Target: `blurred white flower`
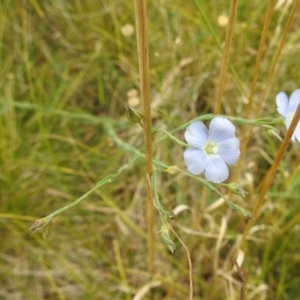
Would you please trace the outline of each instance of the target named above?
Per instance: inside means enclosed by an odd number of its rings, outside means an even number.
[[[134,27],[130,24],[125,24],[125,25],[121,27],[121,32],[123,36],[127,37],[131,37],[134,33]]]
[[[235,136],[235,127],[230,121],[222,117],[215,117],[211,122],[209,126],[209,131],[202,122],[196,121],[187,127],[185,134],[185,139],[193,148],[186,149],[184,153],[184,160],[187,167],[188,171],[194,175],[198,175],[204,172],[206,179],[217,184],[224,181],[229,177],[229,171],[226,164],[232,165],[235,164],[239,157],[240,153],[239,147],[240,143],[238,139]]]
[[[299,104],[300,100],[300,89],[296,89],[291,95],[289,101],[287,96],[284,92],[280,92],[276,97],[276,101],[277,107],[278,112],[284,117],[285,121],[286,128],[288,129]],[[298,122],[298,124],[296,128],[292,137],[292,140],[294,143],[296,138],[300,143],[300,122]]]
[[[218,18],[218,25],[221,27],[226,27],[228,24],[229,20],[228,16],[224,15],[220,15]]]
[[[128,106],[129,104],[132,107],[137,107],[140,103],[140,98],[138,97],[138,93],[137,89],[133,89],[135,88],[131,89],[127,92],[128,101],[127,99]]]

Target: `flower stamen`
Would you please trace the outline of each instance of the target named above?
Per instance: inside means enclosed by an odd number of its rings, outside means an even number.
[[[207,155],[211,155],[219,153],[218,152],[218,146],[215,144],[211,142],[207,142],[204,146],[204,151],[205,151]]]

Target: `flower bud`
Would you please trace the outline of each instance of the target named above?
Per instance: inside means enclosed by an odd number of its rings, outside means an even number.
[[[164,216],[169,223],[170,221],[175,219],[176,217],[175,213],[172,211],[166,211],[164,215]]]
[[[171,239],[169,233],[169,231],[167,225],[163,224],[165,225],[162,225],[160,232],[161,237],[163,241],[168,247],[172,253],[175,251],[176,247],[174,243]]]
[[[230,183],[226,185],[228,189],[232,191],[234,193],[243,196],[241,197],[245,197],[248,193],[243,187],[238,184],[234,182],[233,182],[231,183]]]
[[[166,171],[170,174],[172,175],[177,174],[181,172],[181,170],[178,166],[174,165],[173,166],[169,166]]]
[[[279,131],[274,129],[271,129],[267,131],[269,135],[276,138],[280,141],[282,142],[282,139],[279,134]]]
[[[143,115],[137,110],[133,108],[127,104],[125,103],[124,105],[126,110],[126,114],[129,121],[133,123],[138,123],[142,126]]]
[[[48,233],[49,227],[52,222],[54,218],[55,217],[47,217],[36,220],[30,227],[29,230],[32,230],[33,232],[33,234],[37,232],[42,232],[42,235],[45,240],[46,238]]]

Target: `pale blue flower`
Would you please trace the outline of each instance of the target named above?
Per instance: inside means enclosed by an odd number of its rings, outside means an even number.
[[[217,184],[224,181],[229,177],[229,171],[226,164],[231,165],[235,164],[238,159],[240,154],[239,145],[240,145],[239,141],[235,136],[235,127],[230,121],[222,117],[215,117],[211,122],[209,126],[209,131],[202,122],[196,121],[187,127],[185,134],[185,141],[194,148],[187,148],[184,153],[184,160],[187,167],[188,171],[194,175],[198,175],[204,172],[206,179]]]
[[[286,128],[288,129],[298,106],[300,101],[300,89],[296,89],[292,94],[289,100],[287,96],[284,92],[280,92],[276,97],[277,109],[280,114],[284,117],[285,121]],[[296,128],[292,137],[292,140],[294,143],[296,138],[300,143],[300,122],[298,122],[298,124]]]

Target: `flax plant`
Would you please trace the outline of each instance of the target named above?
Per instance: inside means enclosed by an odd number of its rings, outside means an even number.
[[[297,269],[290,262],[297,262],[297,254],[287,250],[297,250],[289,236],[295,234],[300,217],[297,201],[299,197],[292,192],[299,185],[300,155],[286,151],[290,141],[299,142],[300,104],[295,110],[294,100],[290,102],[282,91],[276,99],[279,114],[284,118],[287,131],[282,142],[278,126],[282,120],[273,116],[275,104],[263,110],[269,92],[282,56],[298,49],[283,51],[296,16],[299,0],[290,2],[288,19],[278,40],[270,49],[270,63],[264,53],[278,13],[282,19],[286,15],[275,8],[275,0],[266,3],[237,0],[221,3],[197,0],[186,2],[151,1],[141,0],[113,2],[88,0],[86,4],[66,5],[62,2],[44,4],[33,1],[16,6],[5,0],[3,8],[9,12],[0,22],[5,30],[0,30],[0,49],[3,59],[3,89],[10,92],[0,96],[1,186],[6,197],[0,219],[5,238],[0,248],[2,273],[0,279],[6,283],[0,291],[0,298],[12,299],[16,296],[31,299],[46,297],[96,299],[142,299],[178,299],[238,299],[280,299],[297,295]],[[50,209],[52,213],[35,221],[29,229],[46,237],[51,226],[53,233],[46,242],[36,234],[29,239],[27,222],[36,218],[19,215],[23,205],[26,213],[39,215]],[[135,88],[138,105],[125,104],[128,119],[136,125],[129,126],[123,105],[126,91]],[[216,17],[229,13],[227,27],[217,28]],[[279,90],[290,89],[296,79],[291,77]],[[145,217],[140,213],[144,189],[146,190]],[[57,208],[61,195],[70,202]],[[121,31],[128,25],[132,30],[129,37]],[[291,43],[294,47],[299,33],[295,30]],[[268,215],[264,212],[275,207],[279,209]],[[57,216],[68,215],[57,224]],[[154,82],[150,94],[150,73]],[[288,58],[285,64],[293,71]],[[137,50],[133,34],[136,29]],[[9,55],[14,46],[17,54]],[[149,55],[154,58],[149,67]],[[16,21],[9,26],[10,17]],[[72,208],[75,215],[69,217]]]
[[[290,127],[280,148],[276,157],[275,161],[262,182],[262,189],[258,200],[253,211],[254,216],[256,215],[260,208],[263,202],[265,195],[271,184],[275,173],[287,147],[299,120],[299,114],[297,118],[297,114],[299,109],[299,106],[297,112],[294,116],[293,121],[293,128]],[[274,75],[276,66],[278,62],[289,31],[297,9],[299,4],[299,0],[295,0],[294,2],[287,22],[278,48],[275,54],[271,69],[267,78],[262,95],[255,114],[256,118],[260,113],[263,105],[268,91],[270,83]],[[260,60],[257,58],[250,96],[251,101],[248,106],[246,112],[248,116],[253,103],[252,98],[254,92],[255,86],[255,80],[257,80],[256,72],[258,71]],[[245,151],[250,140],[252,130],[250,127],[250,131],[241,146],[242,151],[242,155],[236,170],[237,175],[241,166],[241,162],[246,151]],[[272,4],[274,3],[269,3],[268,9],[266,15],[265,14],[264,30],[267,30],[267,25],[271,16],[272,12]],[[246,227],[243,232],[241,243],[244,242],[249,230],[255,221],[249,221]],[[260,43],[259,49],[263,49],[263,47],[265,32],[263,31]],[[261,55],[259,51],[259,58]]]
[[[290,142],[294,132],[300,120],[300,104],[295,113],[289,128],[275,158],[274,162],[265,176],[263,180],[263,185],[258,199],[253,210],[253,215],[258,219],[261,213],[259,211],[264,200],[266,194],[272,183],[275,174],[288,146]],[[244,243],[249,230],[253,225],[255,221],[251,220],[247,224],[243,232],[242,238],[240,241],[240,247]],[[239,249],[239,246],[236,248]]]
[[[287,36],[291,28],[292,23],[296,12],[299,7],[299,0],[295,0],[294,2],[293,0],[293,5],[283,33],[279,45],[275,54],[274,57],[270,71],[266,81],[262,95],[259,102],[258,107],[255,114],[255,117],[258,117],[260,114],[268,92],[269,92],[269,87],[274,75],[276,67],[278,63],[284,46],[286,41]]]
[[[286,40],[287,34],[288,34],[297,9],[299,4],[299,0],[294,0],[292,8],[288,20],[281,38],[281,40],[273,59],[272,66],[266,81],[263,92],[256,110],[253,115],[257,118],[260,114],[268,92],[270,84],[275,72],[276,67],[278,62],[284,45]],[[264,28],[262,34],[259,47],[259,52],[257,57],[255,69],[249,99],[249,103],[246,110],[246,117],[249,117],[250,111],[254,107],[252,98],[255,90],[256,83],[257,77],[256,73],[257,73],[259,69],[261,53],[263,49],[267,27],[272,14],[272,0],[269,3],[267,12],[265,16]],[[242,154],[238,166],[237,164],[236,174],[238,174],[241,167],[241,163],[243,159],[244,154],[251,137],[252,130],[251,128],[241,145],[241,150]]]

